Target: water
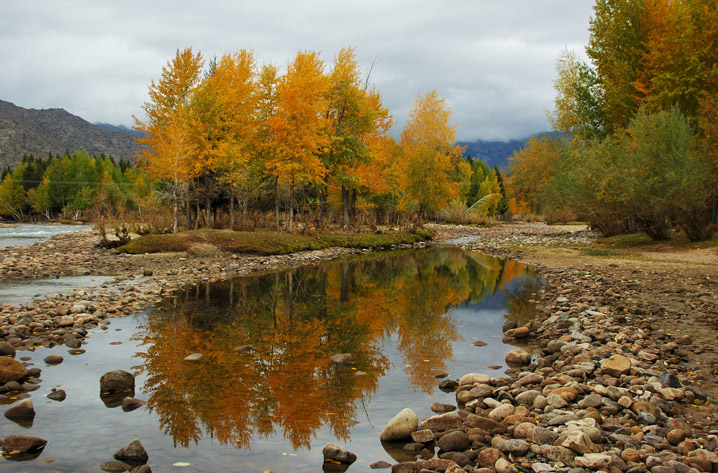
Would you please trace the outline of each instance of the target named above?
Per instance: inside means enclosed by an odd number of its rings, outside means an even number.
[[[331,442],[345,447],[359,456],[350,471],[366,470],[369,464],[382,459],[391,463],[415,457],[398,447],[385,449],[377,438],[386,422],[404,407],[412,407],[422,419],[434,414],[429,409],[433,401],[455,404],[454,394],[439,391],[437,375],[446,371],[453,379],[472,371],[501,375],[487,366],[504,364],[504,357],[512,347],[501,343],[501,327],[508,318],[526,322],[532,315],[531,293],[539,286],[530,271],[518,262],[502,262],[475,252],[433,248],[424,251],[369,257],[353,262],[338,262],[280,273],[240,278],[219,284],[197,286],[163,302],[153,312],[112,320],[109,330],[91,334],[83,355],[71,356],[65,346],[19,353],[32,356],[31,362],[43,368],[41,388],[31,394],[37,413],[33,427],[26,430],[5,419],[0,424],[0,437],[12,434],[37,435],[50,441],[38,459],[24,463],[0,460],[1,471],[45,472],[100,471],[97,466],[137,436],[147,449],[153,471],[213,472],[218,471],[261,472],[320,471],[323,445]],[[99,379],[106,370],[123,369],[137,373],[136,397],[148,401],[147,406],[131,412],[106,407],[99,397]],[[51,387],[65,388],[68,398],[62,403],[43,399]],[[330,362],[331,355],[351,352],[355,363],[349,367]],[[62,354],[66,360],[59,366],[43,366],[42,359],[50,353]],[[183,361],[192,352],[205,355],[202,362]],[[478,339],[488,344],[480,348],[471,344]],[[249,344],[252,351],[234,351]]]
[[[11,226],[0,226],[0,248],[12,246],[23,246],[32,245],[33,243],[46,240],[57,234],[76,231],[89,231],[89,227],[82,225],[73,225],[25,224],[18,224]]]
[[[32,280],[8,281],[0,281],[0,309],[3,304],[18,306],[27,303],[36,298],[43,298],[48,296],[70,291],[77,288],[90,288],[99,286],[108,281],[115,279],[110,276],[68,276],[64,277]]]

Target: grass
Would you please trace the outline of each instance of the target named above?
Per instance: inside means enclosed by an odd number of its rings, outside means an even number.
[[[688,249],[711,248],[718,247],[718,235],[709,240],[698,242],[691,242],[681,233],[676,233],[671,239],[662,241],[654,241],[644,234],[639,233],[635,233],[602,238],[596,241],[596,245],[603,247],[619,249],[626,249],[652,246],[667,245],[676,249]]]
[[[407,243],[414,243],[432,238],[430,232],[419,230],[415,233],[400,232],[380,234],[328,234],[311,236],[269,231],[239,232],[228,230],[217,230],[203,229],[171,234],[142,236],[119,248],[118,251],[131,254],[137,254],[186,251],[196,244],[208,244],[228,253],[240,253],[264,255],[286,254],[308,250],[314,250],[335,247],[362,248],[378,248]]]

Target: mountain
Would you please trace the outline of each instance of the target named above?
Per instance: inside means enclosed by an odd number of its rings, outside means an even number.
[[[508,159],[516,151],[521,149],[529,138],[524,139],[504,141],[490,141],[478,140],[470,142],[458,142],[458,144],[466,147],[462,157],[467,158],[469,155],[474,158],[478,157],[487,164],[491,169],[495,166],[502,170],[508,169]]]
[[[139,147],[134,141],[135,135],[128,130],[117,127],[103,127],[94,125],[79,117],[71,114],[63,109],[48,109],[38,110],[19,107],[9,102],[0,100],[0,169],[8,165],[13,166],[20,162],[25,153],[45,158],[49,153],[63,155],[67,150],[71,153],[84,149],[89,155],[99,155],[103,153],[116,159],[130,159],[133,155],[138,153]]]

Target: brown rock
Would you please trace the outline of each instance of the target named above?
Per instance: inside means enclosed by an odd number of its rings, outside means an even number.
[[[490,468],[494,466],[496,462],[499,458],[505,458],[503,453],[497,449],[493,448],[487,448],[480,451],[477,460],[478,465],[483,467]]]
[[[604,373],[614,377],[619,377],[629,371],[631,367],[631,363],[629,359],[621,355],[614,355],[609,358],[605,360],[601,363],[601,368]]]
[[[624,461],[629,462],[639,462],[641,458],[640,454],[638,450],[631,448],[629,448],[622,451],[620,456]]]
[[[0,359],[0,385],[12,381],[19,381],[27,376],[27,371],[22,363],[12,358],[3,355]]]
[[[531,360],[531,355],[524,350],[516,348],[510,351],[506,356],[505,360],[508,365],[513,366],[521,366],[530,364]]]
[[[579,392],[575,388],[568,386],[553,390],[550,394],[557,394],[563,399],[568,402],[573,402],[578,396]]]
[[[100,380],[100,389],[102,394],[108,394],[119,393],[133,390],[135,386],[135,377],[130,373],[123,370],[116,370],[105,373]]]
[[[472,414],[467,417],[465,422],[468,427],[473,428],[478,428],[484,431],[486,434],[491,435],[502,434],[506,432],[506,426],[489,418],[477,415]]]
[[[673,429],[666,434],[666,438],[670,444],[675,446],[687,438],[687,433],[680,429]]]

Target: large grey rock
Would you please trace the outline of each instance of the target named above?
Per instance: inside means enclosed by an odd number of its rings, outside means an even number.
[[[530,449],[529,443],[523,440],[519,439],[507,439],[496,442],[495,447],[502,452],[506,454],[511,454],[521,456],[525,455]]]
[[[100,380],[100,389],[102,394],[111,394],[124,392],[134,390],[135,384],[135,377],[129,372],[122,370],[116,370],[105,373]]]
[[[380,440],[385,441],[394,441],[409,438],[412,432],[418,429],[418,417],[412,409],[406,408],[400,412],[389,421],[383,430],[380,436]]]

